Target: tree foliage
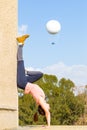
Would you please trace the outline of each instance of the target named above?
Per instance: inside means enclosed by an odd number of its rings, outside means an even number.
[[[39,80],[35,83],[37,84],[43,89],[46,95],[48,103],[50,104],[51,120],[51,124],[54,125],[71,125],[75,123],[83,112],[84,112],[84,105],[83,100],[79,100],[79,97],[74,95],[73,90],[74,86],[75,86],[73,82],[72,81],[68,79],[68,80],[64,78],[60,79],[59,83],[58,80],[56,76],[54,75],[50,75],[44,74],[44,76]],[[29,95],[25,95],[22,97],[20,98],[19,96],[19,124],[22,125],[36,125],[46,124],[46,120],[45,116],[44,116],[39,115],[39,117],[38,122],[34,122],[33,117],[37,110],[37,106],[31,95],[27,94]]]

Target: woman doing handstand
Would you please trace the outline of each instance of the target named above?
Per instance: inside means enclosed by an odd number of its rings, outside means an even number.
[[[39,107],[38,106],[39,110],[41,108],[45,113],[45,115],[47,120],[48,128],[50,125],[50,112],[49,110],[50,108],[48,103],[46,103],[44,91],[37,85],[32,82],[34,82],[41,78],[43,75],[44,74],[38,71],[35,71],[31,72],[33,71],[28,71],[26,76],[25,72],[24,63],[22,53],[22,48],[23,50],[24,41],[27,40],[25,39],[29,37],[29,35],[24,35],[22,36],[17,38],[18,45],[17,60],[17,86],[22,89],[23,89],[25,94],[31,94],[34,99],[35,99],[36,103]]]

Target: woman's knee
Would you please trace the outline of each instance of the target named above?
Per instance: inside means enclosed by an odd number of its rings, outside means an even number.
[[[17,82],[17,86],[22,89],[25,89],[25,87],[27,83],[23,81],[18,80]]]
[[[42,72],[38,72],[38,74],[41,78],[43,75],[43,73]]]

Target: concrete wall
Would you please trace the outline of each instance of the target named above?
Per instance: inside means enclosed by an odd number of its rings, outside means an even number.
[[[15,0],[0,0],[0,130],[3,129],[13,128],[18,126],[18,99],[16,83],[16,72],[17,66],[16,55],[17,47],[16,43],[17,29],[18,24],[17,21],[18,17],[17,19],[17,2],[19,1]]]

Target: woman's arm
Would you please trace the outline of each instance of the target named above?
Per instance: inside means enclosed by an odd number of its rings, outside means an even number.
[[[50,127],[50,113],[49,108],[50,110],[49,106],[50,105],[46,103],[43,98],[40,98],[39,101],[39,105],[41,105],[41,106],[45,112],[46,117],[47,121],[48,127]]]

